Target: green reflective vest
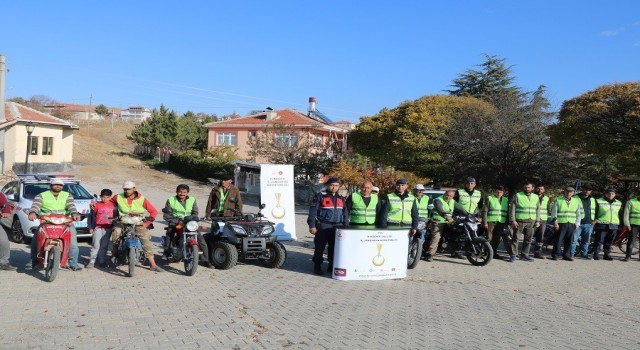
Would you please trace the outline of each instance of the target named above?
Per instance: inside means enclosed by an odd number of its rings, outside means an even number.
[[[481,199],[481,195],[480,191],[476,190],[473,191],[473,195],[471,195],[466,191],[467,190],[463,188],[457,190],[458,196],[458,203],[470,214],[475,212]]]
[[[591,197],[589,198],[590,202],[590,206],[591,218],[594,221],[596,212],[595,213],[596,207],[596,202],[595,198]],[[583,206],[582,199],[578,196],[574,196],[574,198],[578,198],[580,201],[581,215],[581,219],[584,219],[585,217],[584,204]]]
[[[442,208],[445,213],[450,215],[452,217],[455,206],[455,200],[451,199],[448,204],[444,199],[444,196],[439,196],[441,197],[437,197],[434,201],[434,206],[436,201],[440,201],[442,204]],[[446,218],[440,215],[437,210],[434,209],[433,212],[432,219],[436,222],[440,223],[444,223],[447,222]]]
[[[568,223],[575,223],[577,220],[576,212],[580,206],[579,201],[581,200],[572,198],[568,204],[566,198],[562,196],[556,197],[557,211],[557,224]]]
[[[193,207],[195,202],[195,198],[187,196],[184,207],[176,196],[169,197],[169,203],[172,210],[172,216],[175,218],[182,218],[186,216],[191,215]]]
[[[425,220],[428,218],[428,210],[429,196],[425,195],[423,195],[420,199],[416,198],[416,203],[418,208],[419,214],[419,218]]]
[[[630,200],[631,205],[629,215],[629,221],[631,225],[640,225],[640,201],[636,198],[634,198]]]
[[[541,212],[540,217],[541,221],[547,221],[549,214],[548,209],[549,197],[548,197],[545,195],[543,195],[543,196],[540,203],[541,208]]]
[[[42,199],[42,203],[40,209],[41,215],[45,215],[53,213],[58,214],[62,214],[69,215],[66,204],[69,194],[68,192],[64,191],[59,192],[58,197],[54,196],[51,191],[46,191],[41,193]]]
[[[404,224],[412,224],[411,210],[414,202],[415,198],[411,193],[403,200],[394,192],[387,196],[389,204],[389,210],[387,218],[387,223]]]
[[[353,193],[351,196],[352,207],[350,213],[350,223],[363,224],[374,224],[376,219],[376,207],[378,203],[378,194],[371,194],[369,205],[365,205],[365,203],[361,193]]]
[[[124,193],[117,195],[118,212],[120,216],[124,216],[130,213],[133,214],[144,215],[145,211],[143,204],[144,204],[144,197],[140,195],[139,197],[133,200],[131,204],[129,204],[127,199]]]
[[[490,195],[487,199],[487,206],[488,204],[487,213],[487,222],[498,223],[506,223],[507,219],[508,209],[508,200],[506,196],[502,196],[500,200],[494,195]]]
[[[605,224],[611,224],[620,225],[619,212],[622,206],[621,202],[616,199],[611,203],[610,203],[603,198],[596,199],[598,206],[598,210],[597,217],[598,223]]]
[[[517,200],[517,205],[515,209],[515,219],[522,221],[536,221],[537,208],[539,197],[535,194],[532,193],[529,197],[524,192],[520,192],[516,194]]]
[[[218,211],[221,213],[225,212],[224,211],[224,203],[228,194],[228,192],[225,193],[225,190],[224,190],[221,185],[218,189],[219,193],[220,200],[219,205]]]

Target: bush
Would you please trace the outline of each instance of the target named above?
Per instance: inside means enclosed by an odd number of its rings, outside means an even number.
[[[166,168],[185,177],[206,182],[208,177],[216,178],[224,174],[233,174],[235,165],[226,159],[220,159],[209,157],[198,151],[192,150],[177,153],[172,155],[166,164]]]

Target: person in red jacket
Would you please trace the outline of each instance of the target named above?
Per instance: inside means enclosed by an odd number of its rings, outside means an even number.
[[[101,202],[95,203],[88,220],[89,229],[92,234],[92,247],[90,255],[90,261],[85,267],[89,269],[94,267],[96,259],[100,267],[106,267],[107,263],[107,252],[113,226],[113,220],[117,217],[118,213],[116,209],[116,205],[111,201],[112,193],[111,189],[102,189],[100,196]]]
[[[0,206],[2,213],[2,217],[0,220],[1,225],[0,230],[0,270],[5,270],[10,271],[16,268],[9,264],[10,250],[10,245],[7,232],[6,230],[12,226],[11,218],[11,214],[13,209],[12,203],[8,201],[4,193],[0,192]]]

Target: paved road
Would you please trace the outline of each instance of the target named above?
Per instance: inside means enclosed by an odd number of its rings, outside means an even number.
[[[306,231],[305,216],[301,207],[297,222],[299,241],[287,243],[288,259],[283,268],[274,271],[248,262],[224,271],[200,268],[194,277],[185,277],[180,264],[165,265],[167,273],[153,273],[142,267],[134,278],[129,278],[119,271],[86,270],[79,272],[61,271],[52,284],[20,269],[16,272],[0,272],[0,349],[129,349],[133,348],[298,349],[381,349],[456,348],[509,349],[590,348],[638,349],[640,323],[640,262],[577,260],[573,262],[538,260],[533,263],[496,261],[483,268],[473,267],[465,261],[438,256],[433,263],[422,262],[402,280],[380,281],[337,281],[311,274],[311,242]],[[28,251],[25,245],[12,245],[11,263],[23,266],[28,260]],[[148,191],[147,196],[160,206],[171,190]],[[81,260],[86,261],[89,251],[88,244],[81,243]],[[207,188],[195,186],[199,201],[203,201]],[[156,245],[163,230],[159,224],[154,232]],[[93,184],[97,192],[104,184]]]

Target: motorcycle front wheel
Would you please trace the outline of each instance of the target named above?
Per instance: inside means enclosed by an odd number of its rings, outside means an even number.
[[[197,270],[198,264],[198,255],[199,251],[198,246],[192,244],[187,250],[187,255],[184,260],[184,264],[185,272],[187,276],[193,276]]]
[[[618,242],[617,246],[618,248],[621,252],[626,254],[628,242],[628,237],[624,238]],[[638,239],[637,238],[634,242],[632,249],[631,255],[634,255],[638,253],[640,243]]]
[[[45,270],[45,280],[48,282],[52,282],[56,277],[60,266],[61,252],[60,247],[54,246],[50,251],[48,256],[47,267]]]
[[[466,255],[467,259],[472,265],[477,266],[484,266],[488,264],[492,260],[493,256],[493,251],[491,246],[489,242],[483,241],[476,242],[471,242],[469,246],[466,251]],[[474,254],[473,248],[475,248],[475,252]]]
[[[413,238],[410,242],[408,256],[407,268],[412,269],[416,267],[421,259],[423,241],[417,238]]]
[[[135,266],[138,258],[137,255],[137,249],[133,247],[129,247],[128,266],[128,276],[133,278],[134,274]]]

